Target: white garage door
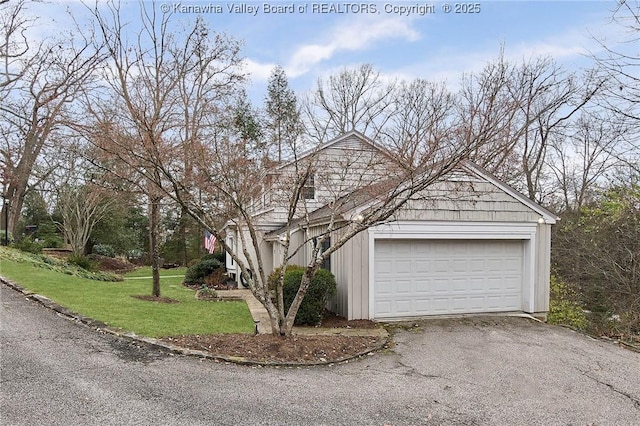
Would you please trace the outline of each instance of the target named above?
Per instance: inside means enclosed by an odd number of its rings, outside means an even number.
[[[375,318],[394,318],[426,315],[516,311],[521,310],[524,248],[523,242],[518,240],[375,240],[374,313]]]

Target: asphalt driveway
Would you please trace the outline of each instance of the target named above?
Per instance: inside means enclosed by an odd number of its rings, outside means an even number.
[[[96,332],[57,315],[1,284],[0,337],[1,348],[0,423],[6,425],[59,424],[69,425],[108,424],[237,425],[241,424],[414,425],[473,425],[477,424],[504,425],[640,425],[640,354],[563,329],[519,318],[482,318],[459,320],[432,320],[396,332],[394,349],[341,365],[305,368],[266,368],[232,365],[170,354]]]

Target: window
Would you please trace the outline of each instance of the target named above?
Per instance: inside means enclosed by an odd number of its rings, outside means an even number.
[[[314,173],[310,173],[302,187],[301,194],[302,198],[307,200],[310,199],[315,199],[315,178]]]

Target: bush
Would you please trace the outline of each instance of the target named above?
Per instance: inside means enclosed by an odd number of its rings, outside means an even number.
[[[209,254],[209,253],[203,256],[198,260],[200,261],[214,259],[218,261],[222,264],[224,265],[226,261],[226,252],[224,251],[216,251],[213,253]]]
[[[226,284],[227,276],[226,276],[224,268],[220,267],[212,272],[212,273],[205,278],[204,282],[207,287],[220,287]]]
[[[60,248],[64,246],[64,244],[62,238],[58,235],[47,235],[44,239],[43,243],[44,247],[49,248]]]
[[[315,325],[320,322],[326,305],[331,297],[336,294],[336,283],[335,278],[331,272],[324,269],[319,269],[311,280],[311,282],[299,309],[294,322],[295,325]],[[283,289],[284,305],[288,311],[296,295],[306,268],[301,266],[288,265],[284,277]],[[270,288],[275,288],[275,284],[280,272],[278,267],[269,277],[269,284]]]
[[[36,241],[29,237],[25,237],[14,244],[14,247],[22,251],[35,254],[40,254],[45,245],[42,242]]]
[[[551,288],[550,307],[548,317],[548,323],[555,324],[567,325],[581,330],[585,330],[589,324],[584,311],[580,303],[576,299],[575,293],[560,279],[551,275]]]
[[[3,228],[3,230],[0,230],[0,244],[3,245],[4,245],[5,241],[5,236],[6,232]],[[8,235],[8,240],[9,244],[12,244],[14,241],[13,236],[11,232],[9,232]]]
[[[217,270],[223,267],[223,264],[219,261],[213,258],[205,256],[201,261],[188,268],[185,277],[184,284],[188,286],[200,286],[205,285],[205,278],[207,277]]]
[[[219,250],[221,251],[216,251],[212,254],[208,255],[219,261],[224,265],[226,262],[226,252],[223,250]]]
[[[68,262],[88,271],[96,271],[98,270],[97,266],[97,262],[96,262],[85,256],[72,254],[67,259]]]
[[[105,244],[95,244],[92,249],[93,253],[104,256],[109,257],[115,257],[115,251],[111,245]]]

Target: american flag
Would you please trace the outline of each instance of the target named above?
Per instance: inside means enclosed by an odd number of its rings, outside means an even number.
[[[215,249],[216,237],[208,231],[205,231],[204,242],[205,249],[208,250],[209,253],[213,253]]]

